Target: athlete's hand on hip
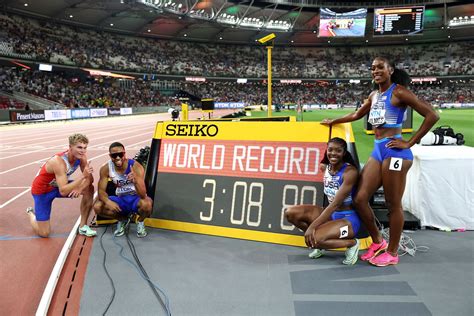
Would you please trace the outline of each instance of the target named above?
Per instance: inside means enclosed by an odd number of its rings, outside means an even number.
[[[331,126],[332,125],[334,120],[325,118],[326,119],[324,119],[319,123],[323,125],[327,125]]]
[[[391,148],[406,149],[410,148],[410,146],[409,142],[404,140],[400,138],[392,138],[392,140],[387,143],[386,146],[387,148]]]

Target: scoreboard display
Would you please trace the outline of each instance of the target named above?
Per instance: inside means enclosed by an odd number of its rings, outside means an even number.
[[[152,180],[147,179],[147,186],[151,186],[154,201],[152,218],[147,219],[147,226],[190,232],[291,245],[304,246],[303,233],[285,220],[284,212],[290,206],[300,204],[313,204],[322,206],[324,201],[323,186],[323,174],[320,170],[320,162],[324,154],[331,130],[317,122],[277,122],[181,121],[177,122],[158,122],[153,141],[147,168],[154,168]],[[332,127],[332,136],[342,137],[353,144],[353,137],[350,123]]]
[[[416,6],[413,7],[376,8],[374,11],[374,35],[403,35],[422,34],[423,30],[424,14],[424,6]]]

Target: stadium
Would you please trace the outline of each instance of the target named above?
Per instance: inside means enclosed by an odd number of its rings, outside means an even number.
[[[444,1],[194,0],[6,0],[1,2],[0,21],[0,193],[0,276],[3,285],[0,294],[1,315],[341,315],[473,315],[473,258],[474,98],[472,92],[474,77],[474,5],[469,1]],[[314,219],[303,225],[292,217],[300,204],[329,211],[335,203],[330,188],[336,176],[330,169],[340,163],[331,152],[335,137],[343,142],[355,175],[350,205],[333,213],[350,212],[360,215],[361,228],[349,219]],[[121,187],[133,190],[139,197],[128,218],[107,214]],[[388,141],[382,154],[393,146],[409,150],[413,157],[397,155],[380,161],[379,175],[375,175],[374,150],[382,140]],[[318,234],[326,233],[322,226],[339,221],[348,225],[337,228],[337,242],[330,243]],[[372,186],[367,206],[376,221],[376,235],[360,201]],[[46,218],[40,196],[53,192],[66,199],[50,199]],[[411,81],[405,86],[391,77],[395,69],[408,74]],[[132,178],[123,178],[115,161],[125,161]],[[47,190],[39,192],[36,180],[47,175]],[[376,109],[388,90],[392,94],[381,113]],[[383,253],[397,258],[387,264],[376,264]],[[386,240],[390,243],[365,260],[364,256]],[[394,186],[401,188],[400,202],[394,196]],[[391,124],[388,112],[397,114],[396,124]],[[339,178],[346,183],[350,167]],[[400,241],[394,241],[399,226]],[[316,231],[308,238],[310,226]],[[389,90],[381,88],[390,81]]]

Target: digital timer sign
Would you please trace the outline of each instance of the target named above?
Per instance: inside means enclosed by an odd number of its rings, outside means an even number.
[[[424,14],[424,6],[417,6],[415,7],[398,7],[390,8],[374,9],[374,35],[405,35],[422,34],[423,30]]]
[[[187,121],[189,122],[158,122],[150,155],[156,157],[149,159],[156,168],[152,182],[154,203],[152,218],[147,220],[148,226],[191,232],[292,245],[304,246],[303,233],[285,220],[284,211],[290,206],[298,204],[310,204],[323,205],[323,174],[318,165],[324,154],[329,136],[329,128],[317,122],[253,122]],[[353,143],[352,131],[348,123],[332,127],[332,136],[342,137]]]

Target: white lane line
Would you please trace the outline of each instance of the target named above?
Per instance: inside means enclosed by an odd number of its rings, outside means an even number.
[[[144,140],[133,144],[127,145],[125,145],[126,149],[133,146],[137,146],[135,145],[146,143],[151,141],[149,140]],[[106,153],[99,155],[89,159],[89,161],[91,161],[104,156],[108,156],[109,154],[108,150]]]
[[[90,133],[96,133],[103,134],[103,132],[111,132],[120,131],[124,129],[121,127],[117,127],[105,126],[102,128],[92,128],[88,130],[81,130],[81,133],[88,135]],[[23,143],[31,141],[31,135],[23,135],[21,140],[10,141],[14,137],[8,137],[8,141],[4,141],[4,145],[10,145],[19,143]],[[45,133],[49,136],[39,137],[35,137],[35,141],[42,139],[52,139],[57,140],[57,135],[53,135],[50,131]],[[133,128],[143,127],[143,123],[139,123],[141,124],[127,126],[128,129]],[[68,132],[63,130],[63,134],[69,133],[73,133],[77,129],[74,129]],[[35,134],[35,136],[41,135],[41,133]]]
[[[7,129],[10,127],[2,127],[2,132],[0,136],[0,140],[5,143],[10,140],[17,141],[22,138],[30,138],[32,133],[42,137],[48,134],[55,135],[55,132],[51,131],[51,129],[61,129],[62,132],[69,133],[81,132],[87,135],[90,132],[101,130],[107,131],[109,129],[115,129],[119,130],[125,128],[124,122],[127,128],[144,126],[152,123],[154,127],[157,121],[164,121],[155,115],[152,117],[140,117],[139,120],[135,120],[129,117],[125,118],[125,116],[122,121],[113,120],[100,122],[84,122],[84,124],[65,125],[59,126],[53,122],[49,122],[49,124],[41,126],[17,126],[17,129]],[[96,123],[100,123],[100,126],[94,125]]]
[[[28,187],[20,186],[22,187],[0,187],[0,189],[26,189],[30,187]]]
[[[29,151],[14,155],[3,157],[0,158],[0,160],[8,159],[11,158],[23,155],[31,154],[32,153],[39,152],[45,149],[43,146],[41,149],[33,150],[34,151]],[[58,139],[44,142],[36,143],[35,146],[39,144],[51,142],[56,141]],[[103,136],[101,137],[95,137],[94,140],[106,138],[111,136]],[[115,135],[130,134],[130,130],[127,131],[123,133],[119,133]],[[53,149],[60,145],[56,145],[51,147],[48,149]],[[134,132],[138,130],[150,129],[148,128],[142,128],[140,129],[134,130]],[[143,134],[138,134],[141,135],[145,135]],[[26,145],[27,147],[29,146],[27,145]]]
[[[46,316],[49,308],[52,297],[58,281],[65,262],[74,241],[76,237],[80,222],[81,217],[79,216],[63,246],[56,262],[51,273],[44,291],[37,309],[35,316]]]
[[[46,157],[48,158],[44,158],[31,162],[30,163],[15,167],[15,168],[10,169],[0,172],[0,175],[2,175],[15,170],[20,169],[22,168],[30,165],[39,163],[51,157]]]
[[[38,163],[42,161],[50,158],[52,156],[44,158],[43,158],[20,166],[0,172],[0,175],[2,175],[15,170],[20,169],[27,166]],[[150,134],[150,132],[146,133],[138,134],[128,137],[124,138],[121,138],[121,140],[126,139],[133,138],[139,136]],[[107,144],[110,142],[104,142],[104,143],[96,145],[97,146],[105,144]],[[151,142],[151,138],[150,140],[146,140],[147,142]],[[107,155],[108,155],[108,153],[104,154]],[[105,155],[100,155],[100,156],[104,156]],[[146,142],[144,141],[143,141],[141,142]]]
[[[18,198],[25,194],[31,190],[31,188],[28,188],[28,189],[18,194],[3,204],[0,205],[0,209],[6,206]]]
[[[81,217],[79,216],[63,246],[56,262],[51,273],[37,309],[35,316],[46,316],[50,305],[51,300],[53,295],[58,281],[66,260],[71,249],[74,241],[75,240],[80,223]],[[94,200],[97,196],[97,190],[94,194]]]
[[[4,204],[0,205],[0,209],[9,204],[15,200],[31,190],[31,189],[29,186],[28,189],[20,193],[6,202]],[[108,152],[91,158],[91,159],[88,160],[91,161],[104,156],[108,155]],[[145,140],[135,143],[131,144],[128,146],[133,146],[144,143],[149,142],[149,140]]]
[[[124,122],[131,124],[147,122],[156,123],[157,119],[156,116],[136,116],[132,117],[126,116],[122,116],[122,120],[95,120],[77,121],[71,120],[66,124],[56,121],[45,121],[44,124],[30,124],[16,125],[2,126],[2,130],[5,130],[5,135],[19,137],[27,135],[33,130],[43,133],[47,131],[51,132],[51,128],[55,129],[58,127],[62,129],[75,130],[81,129],[86,130],[92,129],[103,126],[116,126]],[[167,113],[167,117],[171,120],[171,116]]]

